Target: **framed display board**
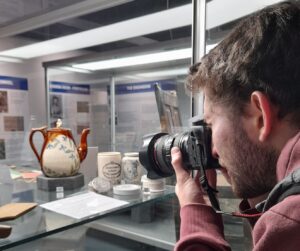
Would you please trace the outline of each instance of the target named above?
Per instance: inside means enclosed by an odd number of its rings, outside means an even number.
[[[171,133],[169,134],[174,133],[180,131],[182,127],[182,123],[178,105],[177,95],[175,90],[169,91],[164,90],[158,85],[160,84],[156,84],[155,87],[155,94],[160,120],[161,128],[162,132]]]

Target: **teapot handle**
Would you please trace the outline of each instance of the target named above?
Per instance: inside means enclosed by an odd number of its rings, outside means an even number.
[[[46,126],[39,128],[35,128],[31,129],[30,136],[29,140],[30,142],[31,147],[37,158],[40,164],[41,164],[41,155],[42,153],[39,154],[37,151],[33,142],[33,135],[37,132],[43,133],[42,134],[44,138],[44,142],[46,140],[47,134],[45,128],[46,130],[47,126]]]

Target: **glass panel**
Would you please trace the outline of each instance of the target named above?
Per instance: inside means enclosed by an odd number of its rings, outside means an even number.
[[[191,0],[182,0],[154,1],[149,0],[137,1],[128,0],[98,1],[42,0],[13,0],[11,1],[0,1],[0,60],[1,64],[0,83],[0,123],[0,163],[11,165],[39,166],[38,160],[31,149],[29,142],[30,129],[46,125],[55,126],[56,118],[63,117],[64,126],[71,129],[78,143],[82,129],[89,126],[92,130],[88,138],[88,144],[98,146],[100,151],[109,151],[117,148],[121,151],[136,151],[143,133],[160,131],[160,122],[153,88],[144,93],[150,103],[142,106],[141,101],[136,100],[139,113],[147,114],[149,119],[128,125],[122,101],[124,97],[130,97],[120,93],[119,85],[131,84],[142,86],[144,82],[152,82],[151,89],[155,81],[173,81],[173,94],[177,90],[178,103],[184,103],[178,117],[185,124],[189,115],[189,97],[184,93],[182,68],[186,69],[190,63],[190,58],[139,66],[99,71],[82,71],[76,73],[68,70],[75,70],[72,64],[104,59],[160,52],[191,47],[191,4]],[[174,9],[188,6],[190,12],[180,13],[175,20],[187,20],[182,23],[168,22],[168,16]],[[137,18],[141,18],[133,27],[118,29],[112,34],[108,26],[126,21],[134,22]],[[61,59],[66,62],[47,66],[47,85],[54,88],[45,91],[43,62],[56,61]],[[155,15],[165,10],[166,16],[161,17],[158,22],[157,16],[150,22],[141,25],[144,17],[151,14]],[[34,141],[39,154],[44,141],[42,134],[35,134]],[[106,27],[107,30],[91,37],[90,33],[80,33]],[[110,80],[114,75],[117,94],[112,96]],[[75,85],[82,85],[77,87],[77,93],[61,92]],[[111,129],[111,121],[115,121],[117,128]],[[66,42],[67,35],[77,35]],[[41,42],[52,42],[43,48]],[[134,95],[142,96],[142,90]],[[111,119],[112,108],[116,112]],[[51,43],[61,38],[56,45]],[[95,43],[98,38],[105,39]],[[78,41],[83,43],[77,48]],[[115,104],[111,106],[113,96]]]
[[[91,127],[91,132],[88,143],[92,146],[98,146],[99,151],[137,152],[141,146],[142,138],[145,134],[160,132],[174,133],[188,126],[188,120],[190,116],[190,98],[185,91],[184,82],[187,74],[191,59],[188,53],[182,57],[175,56],[175,58],[165,60],[164,56],[156,56],[155,62],[143,63],[151,54],[175,52],[183,49],[190,50],[191,46],[191,25],[185,26],[148,34],[145,26],[145,35],[86,48],[88,52],[93,51],[82,56],[46,63],[47,75],[49,90],[49,116],[50,126],[54,126],[58,117],[62,117],[64,126],[71,128],[75,132],[78,141],[80,137],[80,128]],[[146,11],[144,5],[137,13],[151,12],[190,3],[192,1],[170,1],[168,6],[152,4],[150,9]],[[114,66],[113,60],[126,59],[132,57],[140,57],[138,63],[119,66]],[[89,90],[85,95],[66,90],[67,86],[71,88],[85,85]],[[57,110],[58,114],[53,114],[54,110],[53,106],[56,101],[61,101],[62,108]],[[89,106],[89,112],[80,111],[78,106]],[[139,5],[135,2],[131,17],[136,17],[135,9]],[[123,5],[114,8],[121,13]],[[102,67],[95,66],[97,62],[102,62]],[[60,85],[59,89],[55,89],[55,85]],[[90,68],[89,62],[95,64]],[[151,2],[145,1],[146,6]],[[156,85],[159,91],[155,91]]]
[[[83,128],[90,127],[91,131],[89,138],[89,145],[98,146],[100,151],[106,151],[115,150],[123,152],[138,151],[142,141],[142,136],[146,134],[162,131],[173,133],[177,130],[188,125],[190,97],[185,92],[184,85],[184,81],[188,66],[188,62],[183,62],[182,66],[178,66],[170,68],[153,68],[149,70],[145,67],[139,71],[131,72],[129,70],[125,77],[116,74],[114,77],[115,89],[114,97],[115,123],[115,129],[116,145],[113,147],[110,122],[111,124],[111,78],[107,77],[101,77],[102,73],[94,73],[90,74],[65,72],[52,67],[47,69],[47,74],[49,89],[49,115],[50,126],[54,127],[58,118],[63,119],[63,126],[71,129],[78,142],[80,139],[80,134]],[[160,88],[160,92],[155,94],[155,88],[156,84]]]

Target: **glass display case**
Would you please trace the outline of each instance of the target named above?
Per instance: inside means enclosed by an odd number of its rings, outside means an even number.
[[[19,0],[0,2],[1,17],[0,25],[0,170],[9,173],[6,180],[1,180],[2,191],[0,198],[1,206],[9,202],[28,201],[45,202],[57,195],[38,190],[34,179],[26,179],[15,170],[39,170],[39,163],[29,144],[30,129],[43,126],[54,127],[58,119],[62,119],[63,127],[71,129],[76,142],[80,142],[80,134],[85,127],[91,129],[88,139],[89,153],[83,171],[86,177],[86,184],[97,175],[97,152],[117,151],[122,154],[139,151],[144,135],[161,131],[169,133],[181,132],[189,127],[192,115],[202,116],[202,99],[196,96],[192,97],[184,85],[188,70],[200,46],[207,52],[222,40],[239,20],[260,8],[279,1],[271,0],[260,1],[216,0],[170,0],[160,1],[144,0],[84,1],[64,0],[26,1]],[[21,250],[59,250],[98,250],[98,246],[106,250],[172,250],[179,236],[179,207],[174,194],[174,178],[169,180],[170,187],[158,197],[142,199],[130,203],[128,208],[122,208],[114,212],[79,221],[53,214],[39,207],[27,215],[9,223],[14,229],[10,238],[0,240],[0,249]],[[224,216],[226,238],[232,246],[232,250],[250,249],[249,229],[240,219]],[[234,211],[238,204],[228,185],[220,179],[219,189],[221,206],[226,211]],[[35,135],[36,149],[41,149],[44,141],[42,135]],[[201,15],[201,26],[193,25],[193,15]],[[192,9],[196,2],[200,5],[199,10]],[[86,185],[81,191],[87,191]]]

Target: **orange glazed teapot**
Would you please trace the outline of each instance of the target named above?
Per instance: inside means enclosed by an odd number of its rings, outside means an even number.
[[[61,122],[60,118],[57,122],[57,128],[52,128],[47,130],[47,127],[33,128],[30,133],[30,144],[41,166],[42,171],[45,176],[50,177],[66,177],[76,175],[78,172],[80,167],[80,163],[84,160],[87,154],[87,136],[91,130],[87,128],[83,130],[81,136],[81,141],[79,146],[77,148],[70,129],[61,128]],[[33,135],[37,132],[41,132],[44,138],[44,142],[42,147],[41,154],[38,153],[33,142]]]

